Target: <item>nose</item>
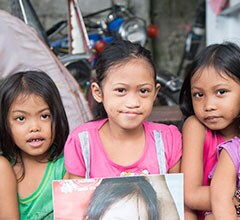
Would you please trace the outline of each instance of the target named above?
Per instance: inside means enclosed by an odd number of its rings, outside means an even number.
[[[205,99],[204,106],[204,110],[207,111],[212,111],[216,109],[216,105],[213,97],[208,97]]]
[[[31,128],[30,131],[30,133],[39,132],[41,130],[38,128]]]
[[[29,131],[30,133],[39,132],[40,131],[40,127],[38,123],[36,121],[32,121],[29,127]]]
[[[134,93],[129,93],[131,94],[128,94],[126,102],[126,106],[129,108],[138,108],[140,105],[140,101],[138,95]]]

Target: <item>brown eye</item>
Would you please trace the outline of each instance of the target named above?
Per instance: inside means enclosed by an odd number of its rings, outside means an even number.
[[[16,121],[20,121],[21,122],[25,120],[25,117],[21,116],[17,117],[16,116]]]
[[[42,114],[41,117],[42,119],[46,119],[50,118],[50,115],[48,114]]]
[[[193,97],[199,98],[203,97],[203,93],[197,92],[199,93],[193,93]]]
[[[150,92],[146,89],[141,89],[140,92],[144,94],[148,92]]]
[[[222,95],[226,93],[226,90],[222,89],[221,89],[217,91],[217,94]]]
[[[119,92],[122,93],[126,90],[125,89],[121,88],[120,88],[116,90]]]

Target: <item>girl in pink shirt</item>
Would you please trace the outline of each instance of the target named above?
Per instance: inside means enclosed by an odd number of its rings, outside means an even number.
[[[172,173],[180,171],[180,160],[182,152],[182,143],[181,134],[176,126],[160,124],[146,121],[151,112],[154,101],[161,84],[156,83],[156,71],[152,59],[151,53],[146,49],[137,44],[132,43],[128,41],[119,40],[114,42],[105,49],[99,58],[96,69],[96,82],[93,82],[91,86],[93,96],[97,104],[94,109],[95,120],[81,125],[74,130],[69,136],[65,146],[65,162],[67,171],[70,173],[70,178],[85,178],[122,176]]]
[[[217,163],[217,146],[225,140],[228,140],[239,134],[239,126],[238,121],[240,110],[240,52],[240,48],[235,44],[230,42],[226,42],[221,44],[214,44],[209,46],[202,51],[194,61],[189,69],[183,84],[180,96],[180,105],[183,113],[186,117],[182,130],[183,138],[183,152],[181,170],[184,174],[184,182],[185,220],[193,219],[197,219],[196,210],[199,211],[198,219],[212,219],[211,211],[210,188],[210,180],[209,175],[211,171]]]

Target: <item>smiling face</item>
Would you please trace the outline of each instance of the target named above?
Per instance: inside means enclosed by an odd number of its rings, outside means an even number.
[[[21,149],[23,158],[26,157],[34,157],[43,159],[43,157],[49,149],[52,143],[51,120],[51,116],[50,112],[49,107],[45,101],[39,96],[32,94],[28,95],[21,95],[15,99],[11,106],[9,111],[8,118],[9,126],[11,130],[12,136],[16,145]]]
[[[191,88],[192,100],[193,108],[195,113],[198,118],[204,125],[213,130],[218,130],[222,132],[222,134],[227,136],[230,133],[236,133],[237,129],[236,119],[240,113],[240,83],[235,80],[224,73],[219,74],[214,68],[209,67],[200,71],[195,73],[191,81]]]
[[[153,69],[149,63],[143,59],[136,58],[124,63],[119,64],[112,67],[108,70],[106,77],[103,82],[102,89],[96,83],[92,84],[92,89],[94,98],[99,102],[102,102],[107,113],[109,119],[109,123],[112,127],[116,127],[129,130],[130,129],[134,129],[141,125],[142,121],[148,117],[152,110],[153,103],[160,85],[155,85]]]

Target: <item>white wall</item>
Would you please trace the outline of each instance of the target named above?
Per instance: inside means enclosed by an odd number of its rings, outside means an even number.
[[[214,43],[220,43],[224,41],[232,41],[238,43],[240,46],[240,1],[235,1],[235,5],[231,4],[231,0],[230,2],[230,6],[224,10],[222,12],[220,15],[216,15],[210,7],[209,4],[209,0],[207,0],[207,4],[206,5],[207,9],[206,30],[206,44],[208,45]]]

